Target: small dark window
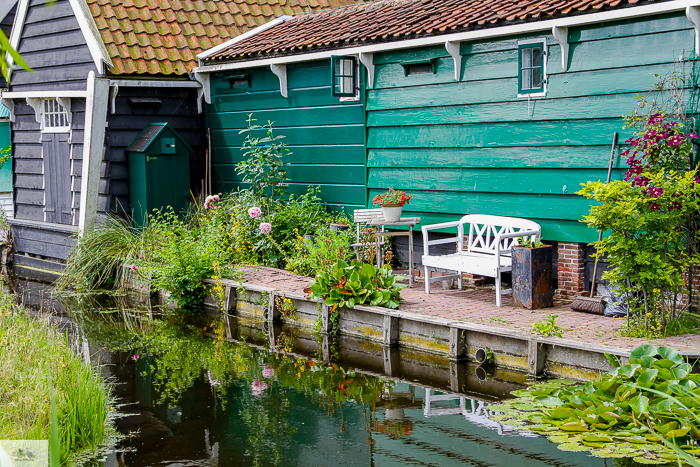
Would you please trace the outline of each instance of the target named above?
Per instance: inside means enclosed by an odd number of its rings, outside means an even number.
[[[237,86],[244,86],[251,87],[250,74],[243,75],[228,75],[223,78],[228,81],[231,89]]]
[[[544,43],[539,42],[535,43],[523,44],[519,45],[519,85],[518,94],[525,94],[540,93],[544,92],[545,76],[544,72],[545,54],[545,50]]]
[[[356,95],[357,69],[355,57],[349,56],[337,56],[331,57],[332,71],[332,95],[335,97],[353,97]]]
[[[437,70],[437,58],[434,58],[426,60],[420,60],[405,62],[400,63],[404,70],[405,76],[416,74],[424,74],[429,73],[436,74]]]

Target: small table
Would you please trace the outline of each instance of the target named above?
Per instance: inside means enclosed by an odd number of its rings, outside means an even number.
[[[413,287],[414,275],[413,246],[413,227],[420,223],[420,217],[412,217],[408,218],[401,218],[395,222],[388,222],[381,218],[371,220],[368,225],[376,228],[375,236],[376,240],[377,265],[381,267],[382,261],[382,254],[380,246],[381,237],[402,236],[408,236],[409,244],[409,287]],[[408,226],[408,231],[379,231],[380,227],[392,227],[394,226]]]

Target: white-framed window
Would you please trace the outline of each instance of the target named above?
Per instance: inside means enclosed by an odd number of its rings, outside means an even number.
[[[355,56],[331,56],[332,80],[332,96],[339,97],[341,102],[352,101],[360,101],[360,79],[359,75],[360,71],[359,62]]]
[[[517,97],[522,98],[545,97],[547,90],[547,76],[546,72],[547,60],[547,47],[546,38],[537,38],[533,39],[523,40],[518,42],[518,89]]]
[[[69,110],[59,103],[57,99],[53,98],[48,98],[42,100],[41,107],[41,128],[42,132],[52,133],[69,132],[71,128],[71,120],[69,114]]]

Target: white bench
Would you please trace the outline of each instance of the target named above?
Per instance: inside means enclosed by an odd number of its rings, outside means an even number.
[[[512,263],[511,256],[511,246],[519,244],[519,238],[530,237],[534,240],[541,237],[541,227],[533,221],[517,218],[486,215],[466,215],[458,221],[422,226],[424,253],[422,260],[425,272],[425,285],[426,293],[430,293],[430,283],[457,278],[459,287],[462,288],[462,273],[469,273],[496,278],[497,307],[501,307],[501,294],[512,293],[512,289],[501,290],[501,272],[511,272]],[[430,255],[429,250],[430,245],[448,244],[446,243],[457,243],[457,253],[445,255]],[[428,241],[430,230],[452,228],[457,227],[458,231],[457,236],[438,240]],[[430,278],[428,268],[436,268],[457,272],[454,275]],[[468,240],[465,246],[465,225],[468,225]]]

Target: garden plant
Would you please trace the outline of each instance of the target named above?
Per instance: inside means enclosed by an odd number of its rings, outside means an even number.
[[[513,391],[516,399],[489,406],[491,410],[502,413],[491,418],[504,424],[514,426],[519,432],[532,432],[545,435],[563,451],[590,451],[594,456],[604,458],[633,458],[637,463],[648,464],[700,465],[697,460],[700,452],[700,374],[691,374],[692,367],[674,349],[646,344],[636,348],[631,354],[628,364],[621,366],[617,357],[607,356],[614,369],[599,380],[580,384],[567,380],[555,380],[537,384],[525,390]]]
[[[628,167],[623,180],[587,182],[578,193],[596,202],[584,220],[590,226],[610,233],[601,241],[595,243],[598,254],[604,256],[613,267],[604,273],[604,279],[609,279],[620,295],[627,293],[629,310],[627,326],[624,330],[625,335],[636,337],[659,337],[686,332],[696,326],[697,321],[687,310],[690,301],[687,278],[691,273],[691,267],[700,261],[697,246],[696,214],[700,204],[700,180],[694,158],[693,141],[697,138],[684,114],[682,98],[660,102],[659,94],[679,93],[678,77],[674,75],[660,81],[655,93],[640,98],[638,109],[626,118],[626,126],[635,130],[634,136],[626,141],[630,146],[621,153]]]

